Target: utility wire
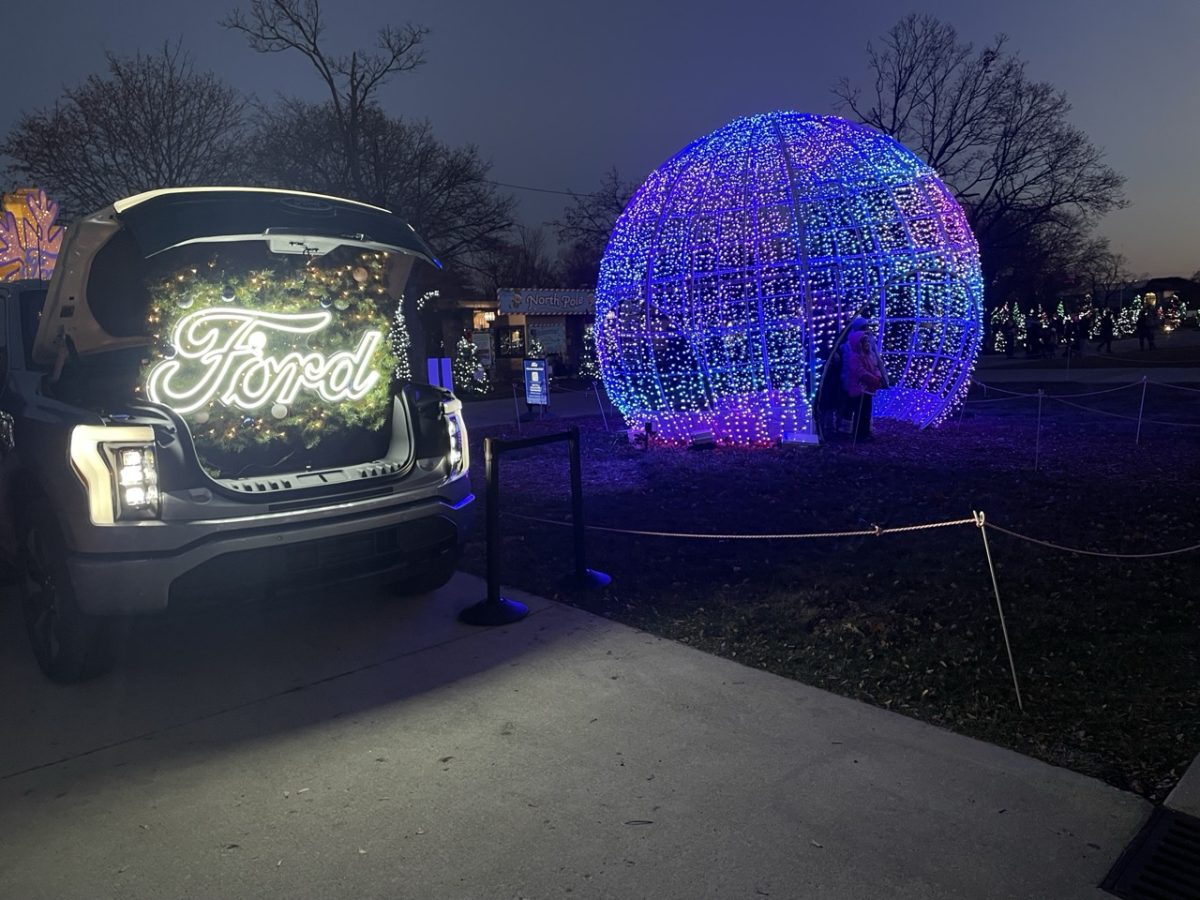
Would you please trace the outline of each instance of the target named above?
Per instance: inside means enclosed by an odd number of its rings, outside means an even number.
[[[515,184],[496,181],[488,179],[482,179],[487,183],[500,187],[542,193],[574,197],[600,197],[604,195],[591,192],[577,192],[543,188]]]

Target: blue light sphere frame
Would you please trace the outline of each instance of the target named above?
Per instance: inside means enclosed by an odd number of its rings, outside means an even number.
[[[649,176],[618,219],[602,261],[597,288],[596,343],[605,389],[632,429],[650,428],[665,440],[685,444],[695,432],[709,431],[720,444],[773,444],[786,432],[814,432],[813,409],[829,357],[849,321],[861,314],[874,322],[891,387],[875,395],[874,414],[926,426],[945,418],[965,396],[981,343],[983,290],[978,246],[962,209],[932,169],[894,139],[840,118],[781,111],[738,119],[686,147]]]

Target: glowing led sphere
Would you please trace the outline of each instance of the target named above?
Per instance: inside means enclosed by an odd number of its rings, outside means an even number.
[[[756,444],[775,441],[786,431],[811,431],[814,407],[829,357],[843,330],[857,314],[873,320],[891,387],[875,396],[875,414],[926,425],[942,419],[966,392],[982,335],[982,288],[978,247],[961,208],[934,172],[901,144],[869,128],[834,117],[776,112],[736,120],[690,145],[649,175],[618,220],[601,265],[597,289],[596,345],[606,389],[632,428],[652,427],[661,437],[685,443],[697,431],[709,431],[722,443]]]

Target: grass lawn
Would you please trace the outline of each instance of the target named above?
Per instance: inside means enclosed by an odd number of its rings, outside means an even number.
[[[894,535],[811,540],[701,540],[588,531],[588,565],[613,576],[610,588],[586,593],[561,586],[573,566],[570,528],[525,519],[570,520],[566,443],[512,452],[503,459],[502,581],[731,659],[1002,745],[1160,801],[1200,749],[1200,550],[1146,561],[1086,556],[1041,546],[987,530],[1025,708],[1018,711],[980,531],[974,524]],[[772,449],[642,450],[612,439],[599,418],[526,424],[523,436],[581,427],[586,515],[590,525],[671,533],[748,534],[842,531],[956,520],[981,509],[995,526],[1065,546],[1109,553],[1153,553],[1200,544],[1200,393],[1151,385],[1138,445],[1135,441],[1141,386],[1093,396],[1049,399],[1098,389],[1059,383],[1046,391],[1038,440],[1037,400],[1018,398],[969,403],[963,416],[931,430],[878,421],[876,442]],[[483,438],[518,436],[510,427],[472,431],[472,476],[478,497],[484,498]],[[481,509],[463,568],[484,575],[484,517]]]

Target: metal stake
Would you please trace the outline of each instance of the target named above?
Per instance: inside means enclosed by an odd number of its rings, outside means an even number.
[[[1143,375],[1142,382],[1142,389],[1138,420],[1137,431],[1135,439],[1135,445],[1140,445],[1140,433],[1142,421],[1147,384],[1147,376]]]
[[[1017,673],[1004,617],[998,586],[986,533],[985,516],[982,511],[973,512],[982,537],[994,591],[1004,641],[1008,657],[1014,688],[1019,709],[1023,713],[1023,704],[1019,686]]]
[[[593,386],[599,409],[603,419],[606,432],[610,431],[605,409],[601,398],[599,394],[598,383],[599,382],[593,381]]]
[[[1037,431],[1035,445],[1035,471],[1037,471],[1040,457],[1040,440],[1043,398],[1044,394],[1044,389],[1038,388],[1038,395]]]

